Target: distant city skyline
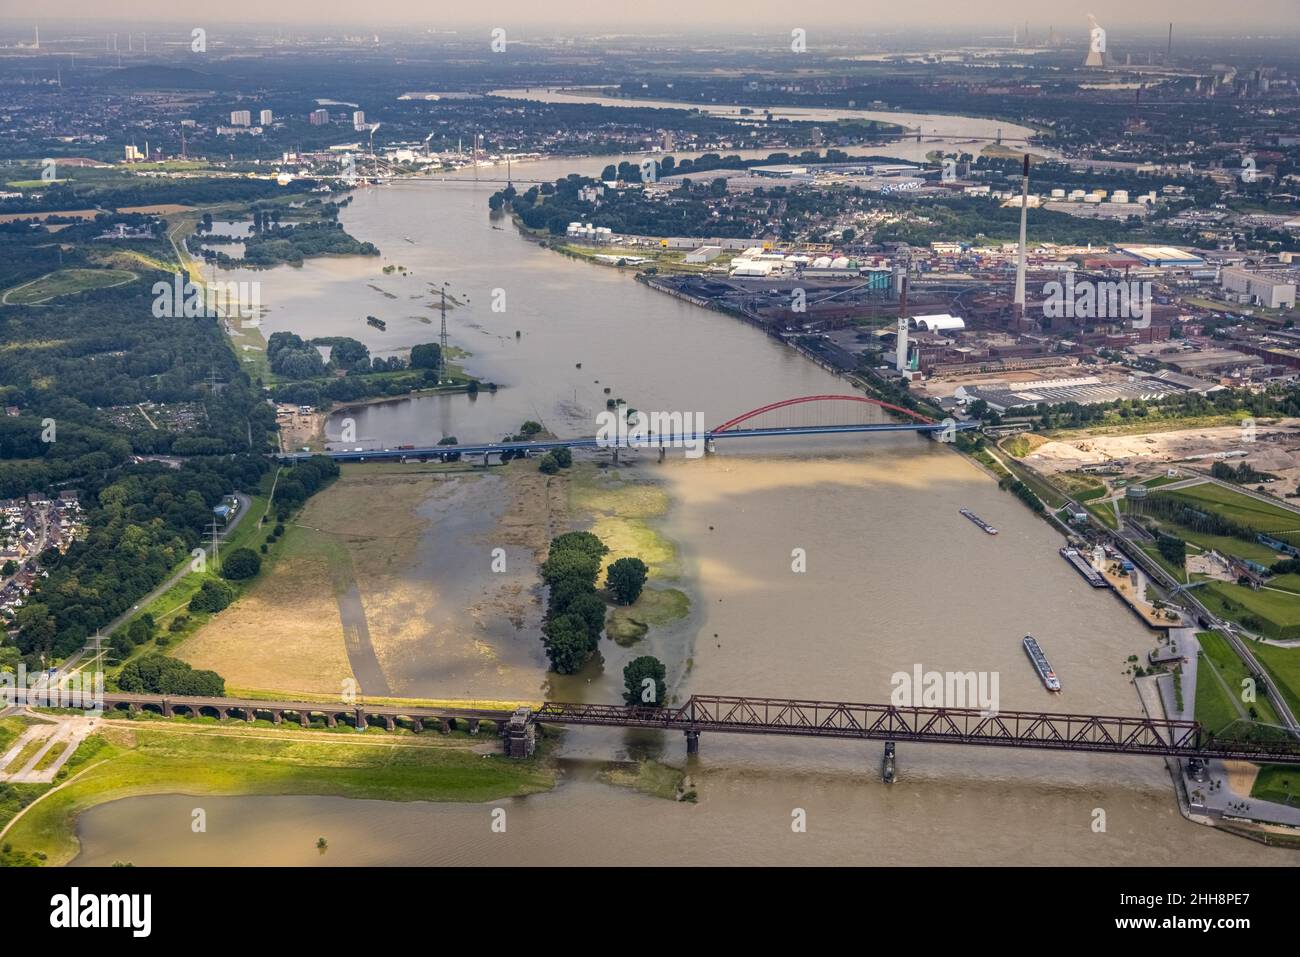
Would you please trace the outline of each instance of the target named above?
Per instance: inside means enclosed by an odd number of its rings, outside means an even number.
[[[1028,21],[1031,32],[1052,26],[1062,33],[1085,32],[1088,14],[1094,14],[1104,27],[1153,27],[1170,22],[1192,31],[1263,28],[1268,35],[1300,33],[1294,0],[1261,0],[1227,10],[1219,0],[1149,0],[1137,10],[1127,0],[1091,0],[1045,4],[1031,0],[987,0],[975,5],[963,0],[933,0],[920,11],[900,5],[873,5],[848,8],[839,0],[812,0],[793,6],[784,0],[750,0],[741,11],[680,0],[663,0],[641,7],[611,9],[608,15],[579,0],[554,0],[541,6],[531,0],[495,0],[489,13],[461,7],[440,10],[412,0],[378,0],[366,5],[362,16],[354,4],[293,0],[268,5],[257,0],[231,0],[211,9],[194,9],[192,16],[180,18],[171,0],[136,0],[105,3],[94,0],[69,0],[56,8],[23,15],[11,11],[0,18],[7,30],[28,23],[64,24],[74,19],[89,24],[117,21],[137,25],[152,20],[162,23],[243,23],[307,27],[342,26],[363,30],[395,25],[427,24],[430,30],[461,30],[474,27],[551,26],[569,31],[616,36],[632,27],[648,27],[665,34],[727,28],[738,37],[802,27],[811,35],[821,27],[834,36],[911,28],[921,32],[972,30],[979,36],[1009,35]]]

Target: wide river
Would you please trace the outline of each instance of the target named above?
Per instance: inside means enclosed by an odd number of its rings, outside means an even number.
[[[338,864],[611,863],[1112,864],[1297,863],[1300,854],[1271,851],[1181,820],[1163,762],[1157,760],[901,744],[898,782],[888,787],[879,780],[880,745],[708,734],[688,766],[700,803],[677,804],[602,785],[591,778],[597,762],[632,755],[686,763],[681,738],[586,729],[565,735],[562,785],[552,793],[483,805],[407,804],[314,797],[204,797],[209,834],[191,834],[192,796],[135,797],[93,809],[80,819],[81,864]],[[887,701],[892,673],[914,669],[998,672],[1001,708],[1132,714],[1140,711],[1125,659],[1153,648],[1153,638],[1111,594],[1092,590],[1057,554],[1058,536],[960,456],[926,439],[903,435],[779,450],[724,448],[716,458],[638,464],[664,481],[673,502],[661,530],[680,547],[691,617],[645,647],[672,662],[675,691]],[[792,396],[847,391],[845,383],[749,326],[648,290],[628,274],[566,258],[521,238],[507,220],[490,220],[486,199],[496,187],[462,173],[455,182],[406,182],[358,191],[341,217],[350,233],[381,247],[383,259],[322,260],[247,276],[263,281],[264,331],[355,336],[381,354],[437,339],[428,285],[445,283],[465,305],[449,312],[450,336],[473,374],[504,384],[498,393],[408,400],[356,409],[358,440],[492,439],[534,417],[559,435],[591,434],[609,388],[642,409],[695,410],[711,425],[758,405]],[[1059,700],[1044,692],[1020,648],[1025,633],[1039,636],[1065,686]],[[517,165],[516,177],[552,179],[574,171],[597,173],[614,156]],[[928,117],[952,136],[987,134],[986,121]],[[956,513],[966,504],[1002,530],[988,537]],[[490,811],[507,808],[507,833],[492,832]],[[791,571],[792,550],[806,550],[807,572]],[[807,833],[791,830],[796,808],[807,813]],[[364,324],[368,313],[388,320],[385,333]],[[1098,808],[1105,813],[1105,831],[1093,830]],[[928,145],[888,147],[897,156]]]

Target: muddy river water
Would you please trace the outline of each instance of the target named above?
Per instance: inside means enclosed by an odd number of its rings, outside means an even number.
[[[208,835],[188,830],[194,798],[166,795],[126,799],[91,810],[80,819],[81,863],[350,864],[548,863],[1187,864],[1247,860],[1294,865],[1300,855],[1271,851],[1185,822],[1179,817],[1163,762],[1145,759],[900,744],[898,783],[879,782],[880,745],[800,739],[707,735],[689,766],[679,737],[581,728],[564,736],[561,786],[551,793],[485,805],[404,804],[316,797],[207,797]],[[772,448],[728,446],[716,457],[658,463],[646,455],[630,467],[666,488],[671,505],[657,525],[675,545],[692,611],[684,621],[652,632],[635,650],[668,661],[674,692],[887,700],[893,673],[912,669],[998,672],[1001,708],[1128,714],[1140,711],[1125,659],[1153,647],[1153,638],[1112,595],[1093,591],[1056,553],[1060,538],[974,466],[926,438],[896,435]],[[848,390],[842,381],[751,327],[649,290],[616,270],[569,259],[522,239],[507,220],[489,218],[486,199],[495,188],[461,173],[456,183],[405,182],[359,191],[341,216],[350,233],[381,247],[382,260],[310,260],[301,268],[261,273],[265,332],[355,336],[381,355],[438,337],[428,289],[445,282],[466,305],[449,312],[450,335],[473,374],[504,384],[496,394],[411,399],[353,409],[358,438],[383,443],[495,439],[532,417],[560,436],[590,435],[609,388],[639,408],[696,411],[712,425],[758,405],[792,396]],[[597,762],[644,755],[687,767],[699,793],[699,804],[675,803],[599,784],[592,774]],[[1038,635],[1065,687],[1059,700],[1046,694],[1020,648],[1026,632]],[[556,694],[611,698],[623,659],[614,652],[590,690],[585,675],[554,687]],[[550,180],[575,170],[596,173],[611,157],[516,165],[515,177]],[[405,686],[436,694],[440,664],[415,661]],[[957,514],[967,505],[1002,531],[991,538]],[[492,832],[489,812],[498,805],[509,812],[506,834]],[[791,831],[794,809],[807,812],[807,833]],[[364,325],[367,313],[388,320],[384,333]],[[806,553],[806,572],[791,570],[796,548]],[[1098,807],[1107,813],[1104,834],[1092,828]],[[504,290],[504,312],[490,308],[495,290]],[[313,846],[322,833],[330,842],[324,855]],[[380,272],[388,264],[405,266],[408,274]]]

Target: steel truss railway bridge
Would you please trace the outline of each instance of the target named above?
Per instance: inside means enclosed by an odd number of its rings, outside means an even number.
[[[648,435],[644,443],[634,443],[625,435],[612,438],[592,437],[459,444],[452,446],[428,446],[402,445],[379,448],[356,447],[316,453],[281,453],[277,458],[289,462],[306,459],[320,453],[337,461],[351,462],[400,459],[424,461],[469,455],[482,456],[485,463],[491,455],[522,456],[563,448],[609,448],[617,458],[619,449],[642,448],[658,452],[661,461],[667,449],[702,446],[708,453],[715,450],[715,442],[739,439],[795,437],[867,433],[914,432],[949,441],[956,432],[977,428],[976,422],[937,421],[906,408],[862,395],[810,395],[773,402],[734,417],[713,428],[702,431],[670,430]],[[902,417],[903,421],[878,421],[879,409]]]
[[[350,724],[361,730],[378,723],[391,731],[403,726],[420,732],[433,723],[446,733],[459,721],[476,734],[482,721],[492,722],[513,756],[531,753],[531,738],[537,726],[554,725],[651,729],[684,733],[689,754],[697,753],[701,734],[708,732],[907,742],[1198,759],[1231,759],[1300,765],[1300,740],[1248,741],[1214,737],[1193,721],[1160,718],[1015,711],[988,712],[965,708],[917,707],[798,699],[694,695],[679,707],[653,707],[548,701],[537,707],[508,710],[425,705],[389,700],[372,704],[110,693],[103,694],[104,712],[150,710],[166,716],[237,718],[251,722],[262,716],[278,724],[291,715],[303,726]]]

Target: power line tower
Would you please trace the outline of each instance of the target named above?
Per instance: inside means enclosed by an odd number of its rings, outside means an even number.
[[[446,359],[448,347],[448,339],[446,309],[446,282],[440,291],[441,295],[441,304],[440,308],[441,314],[440,343],[438,374],[438,383],[442,384],[446,376]]]
[[[209,527],[211,534],[212,564],[212,570],[217,573],[220,569],[219,558],[219,547],[221,524],[214,518]]]

